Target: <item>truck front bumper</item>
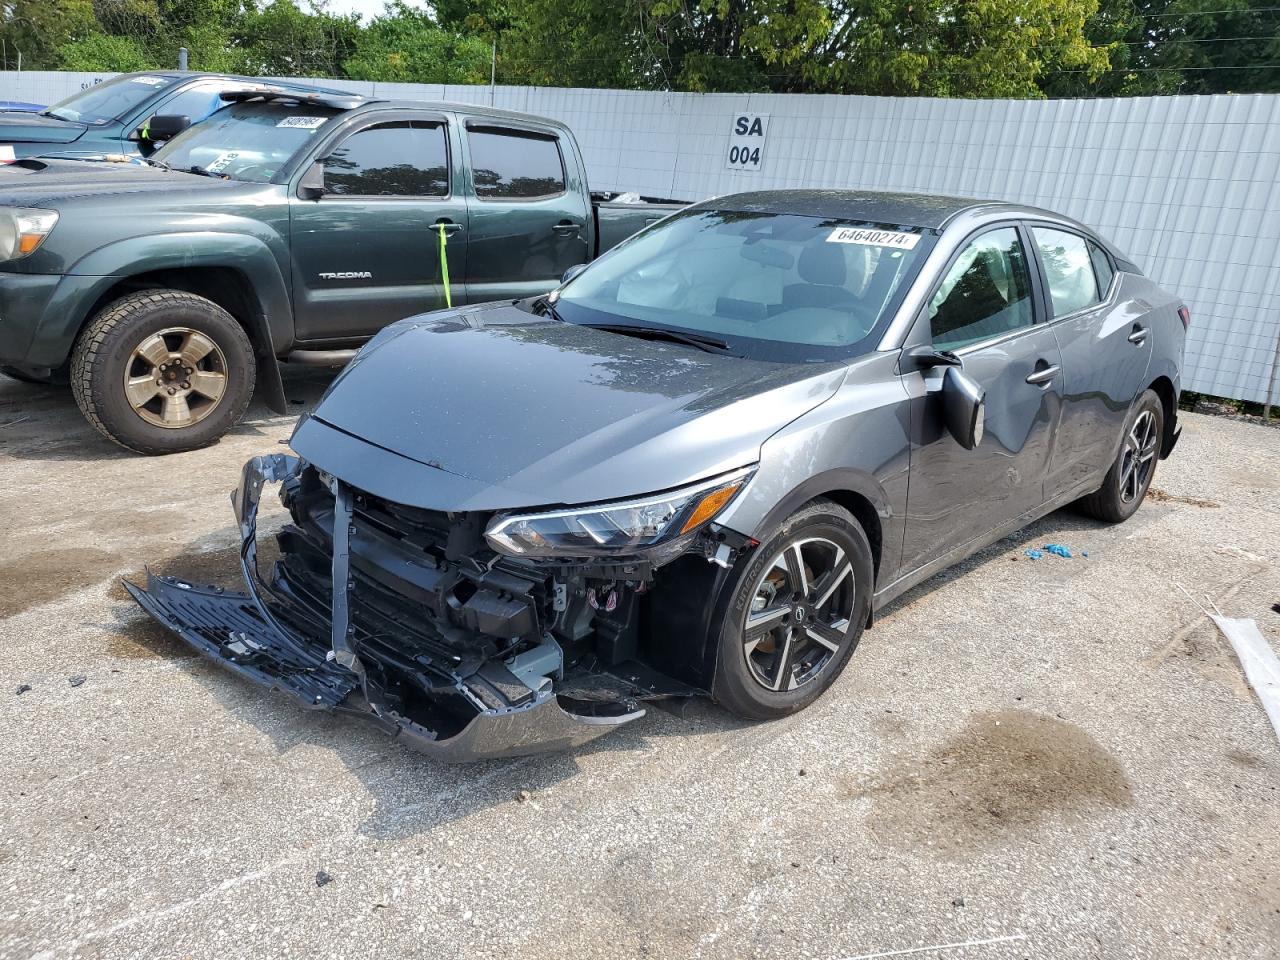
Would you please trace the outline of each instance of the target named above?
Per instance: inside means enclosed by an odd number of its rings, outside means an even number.
[[[258,577],[256,557],[256,518],[261,489],[267,481],[287,483],[297,477],[301,461],[283,454],[252,459],[246,466],[233,502],[241,533],[241,567],[248,591],[234,592],[194,585],[178,578],[149,574],[145,589],[127,582],[124,586],[146,612],[201,653],[235,673],[268,688],[283,691],[305,708],[333,711],[361,717],[427,753],[444,760],[458,762],[562,750],[576,747],[643,715],[645,711],[629,700],[590,705],[580,714],[563,707],[550,683],[521,692],[514,704],[483,703],[468,691],[476,681],[465,665],[436,675],[436,683],[425,690],[425,696],[440,695],[472,704],[474,715],[463,725],[444,734],[389,707],[369,680],[362,658],[379,671],[389,663],[405,667],[405,679],[414,673],[408,664],[393,657],[383,663],[367,648],[358,648],[348,638],[348,577],[346,543],[335,547],[335,588],[332,601],[333,629],[328,643],[316,635],[320,631],[300,629],[286,604]]]
[[[114,277],[31,274],[0,270],[0,363],[26,368],[58,368],[66,362],[89,307],[96,302],[102,291],[116,281]]]

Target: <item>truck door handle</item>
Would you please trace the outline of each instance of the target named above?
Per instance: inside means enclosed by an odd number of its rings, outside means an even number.
[[[1147,329],[1135,323],[1132,331],[1127,338],[1130,342],[1136,345],[1140,345],[1144,343],[1147,337],[1148,333]]]
[[[1037,369],[1025,378],[1026,383],[1034,385],[1046,385],[1054,379],[1060,370],[1060,365],[1047,365],[1044,360],[1037,361]]]
[[[438,232],[442,226],[446,234],[451,235],[462,231],[463,225],[443,218],[436,221],[432,228],[433,232]]]
[[[563,236],[570,236],[575,234],[581,229],[581,223],[565,220],[556,224],[552,227],[552,231],[558,235]]]

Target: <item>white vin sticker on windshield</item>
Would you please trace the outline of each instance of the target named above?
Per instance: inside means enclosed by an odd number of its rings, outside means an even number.
[[[276,127],[311,129],[315,129],[321,126],[329,118],[325,117],[297,116],[289,116],[281,120],[277,123]]]
[[[827,242],[835,242],[877,246],[901,249],[914,249],[920,238],[919,234],[903,232],[887,231],[863,228],[841,227],[833,230],[826,239]]]

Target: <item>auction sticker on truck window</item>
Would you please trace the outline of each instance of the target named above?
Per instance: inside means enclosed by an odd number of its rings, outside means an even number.
[[[14,163],[16,159],[14,146],[6,144],[0,144],[0,164]]]
[[[903,249],[914,249],[921,236],[915,233],[888,231],[865,228],[841,227],[833,230],[826,239],[827,242],[846,243]]]
[[[139,76],[131,78],[131,82],[155,87],[162,86],[168,82],[166,78],[162,77],[148,76]]]
[[[324,117],[302,116],[290,116],[282,119],[276,124],[276,127],[310,129],[315,129],[323,125],[328,118]]]

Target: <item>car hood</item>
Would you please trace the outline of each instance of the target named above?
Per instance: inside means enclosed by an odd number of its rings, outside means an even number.
[[[40,206],[59,201],[104,195],[150,193],[172,195],[176,190],[189,191],[225,190],[245,186],[242,182],[205,177],[189,173],[166,171],[158,167],[130,162],[111,162],[92,159],[70,159],[40,158],[0,167],[0,205]]]
[[[387,329],[365,348],[334,383],[313,414],[314,422],[301,424],[293,440],[294,449],[321,468],[386,499],[444,510],[567,504],[622,498],[674,487],[757,461],[761,444],[775,431],[832,396],[844,376],[843,364],[779,364],[704,353],[682,345],[643,340],[533,316],[507,303],[408,319]],[[404,470],[406,460],[429,469]],[[388,453],[384,467],[371,466]]]
[[[5,111],[0,113],[0,145],[18,143],[37,142],[55,144],[73,143],[85,133],[88,125],[78,122],[66,121],[27,112]]]

